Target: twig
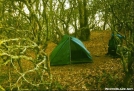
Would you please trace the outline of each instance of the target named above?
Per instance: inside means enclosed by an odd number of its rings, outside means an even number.
[[[12,64],[16,70],[18,74],[19,72],[20,76],[16,82],[12,87],[13,89],[16,85],[17,87],[17,85],[22,78],[28,83],[32,85],[33,86],[39,87],[40,84],[44,84],[45,83],[41,83],[35,84],[27,80],[25,77],[26,74],[37,71],[41,68],[42,64],[45,64],[46,63],[46,59],[44,59],[44,60],[37,64],[35,65],[37,66],[33,69],[27,71],[23,73],[21,73],[17,70],[16,66],[12,63]],[[47,70],[47,68],[45,66],[41,69],[43,70]]]

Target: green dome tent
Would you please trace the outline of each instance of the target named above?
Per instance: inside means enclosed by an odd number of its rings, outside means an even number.
[[[50,55],[50,65],[64,65],[68,64],[81,63],[92,62],[92,58],[89,51],[85,48],[84,44],[78,39],[77,38],[66,35],[64,35],[62,40],[60,42],[52,52]]]

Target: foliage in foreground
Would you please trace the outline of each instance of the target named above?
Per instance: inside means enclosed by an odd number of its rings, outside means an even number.
[[[1,86],[1,89],[12,90],[16,89],[17,90],[38,90],[43,88],[44,89],[50,89],[51,84],[51,80],[52,78],[50,72],[50,68],[48,60],[46,54],[42,51],[40,49],[38,45],[34,42],[24,38],[16,38],[14,39],[0,40],[0,58],[1,56],[0,63],[1,61],[0,66],[1,72],[0,76],[1,78],[0,82]]]

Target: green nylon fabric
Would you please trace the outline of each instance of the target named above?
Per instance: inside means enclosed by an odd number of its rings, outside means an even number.
[[[89,51],[85,48],[83,43],[79,40],[77,38],[71,37],[67,35],[64,35],[64,36],[60,42],[52,52],[50,55],[50,65],[63,65],[75,63],[79,63],[92,62],[92,58]]]

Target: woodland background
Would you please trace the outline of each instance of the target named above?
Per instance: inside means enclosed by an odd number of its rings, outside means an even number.
[[[119,60],[119,66],[121,66],[122,74],[123,74],[121,80],[115,81],[115,79],[112,75],[116,73],[106,73],[101,70],[103,76],[101,75],[103,80],[99,79],[100,77],[97,75],[91,77],[95,85],[91,86],[90,80],[86,77],[86,81],[87,85],[83,89],[103,89],[108,86],[109,87],[128,87],[132,88],[133,84],[134,76],[133,78],[134,70],[133,66],[134,56],[134,11],[134,0],[0,0],[0,67],[1,71],[0,76],[0,89],[4,91],[5,90],[39,90],[44,89],[42,90],[62,89],[60,90],[67,89],[74,89],[69,87],[72,85],[67,85],[62,83],[58,80],[54,80],[53,67],[50,67],[49,62],[49,55],[46,49],[52,49],[47,47],[52,43],[58,44],[63,35],[66,34],[76,37],[83,41],[87,45],[93,41],[94,45],[88,45],[94,47],[94,51],[92,51],[92,48],[87,49],[93,54],[93,57],[95,57],[102,53],[102,51],[95,53],[99,54],[94,54],[98,41],[92,40],[95,38],[102,39],[100,43],[104,44],[105,46],[108,45],[108,39],[106,39],[110,37],[111,32],[120,33],[125,36],[124,43],[119,49],[119,53],[121,57],[120,59],[109,59],[112,60]],[[123,52],[124,48],[127,52],[125,55]],[[109,74],[112,74],[111,78],[109,78]],[[106,65],[101,64],[106,68]],[[90,75],[90,73],[87,72],[87,75]],[[118,82],[113,85],[113,82]],[[106,49],[104,53],[108,50]],[[105,36],[105,38],[101,37]],[[107,81],[107,83],[104,82]]]

